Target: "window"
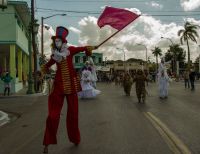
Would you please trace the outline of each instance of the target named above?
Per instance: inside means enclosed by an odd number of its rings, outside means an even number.
[[[95,56],[92,56],[93,62],[96,63],[96,61],[94,60],[96,60]]]
[[[80,63],[80,57],[79,56],[75,56],[75,63]]]
[[[87,57],[85,56],[83,56],[83,62],[84,64],[87,60]]]
[[[102,63],[102,58],[99,58],[99,63]]]

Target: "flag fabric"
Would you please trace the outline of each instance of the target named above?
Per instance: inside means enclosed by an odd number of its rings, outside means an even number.
[[[110,7],[106,7],[105,9],[99,18],[97,23],[100,28],[106,25],[109,25],[114,28],[118,30],[120,30],[122,29],[130,23],[140,16],[140,15],[134,13],[130,11],[123,9]]]

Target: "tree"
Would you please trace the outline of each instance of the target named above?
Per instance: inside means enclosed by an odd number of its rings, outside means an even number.
[[[168,46],[170,47],[166,53],[165,54],[165,61],[172,61],[174,65],[171,65],[175,67],[175,62],[178,61],[180,62],[180,68],[184,68],[184,65],[186,54],[183,48],[181,48],[179,44],[175,44]],[[173,72],[175,69],[176,68],[173,68]]]
[[[188,22],[186,22],[184,26],[184,29],[179,30],[178,32],[178,36],[180,36],[180,41],[182,45],[184,41],[185,42],[187,43],[188,53],[188,68],[190,68],[191,63],[190,59],[190,55],[189,40],[190,40],[197,43],[196,37],[197,39],[199,36],[197,30],[198,26],[199,27],[198,25],[194,25]]]
[[[157,69],[158,71],[158,56],[161,56],[162,55],[162,51],[159,47],[155,47],[152,51],[152,53],[156,58]]]

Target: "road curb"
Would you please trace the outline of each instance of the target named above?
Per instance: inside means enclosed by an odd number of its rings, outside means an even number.
[[[2,111],[0,111],[0,127],[4,125],[9,122],[10,118],[9,120],[8,114]]]
[[[0,99],[5,98],[11,98],[24,97],[30,97],[41,96],[45,96],[48,94],[46,93],[34,93],[36,94],[31,94],[17,95],[4,96],[0,96]]]
[[[186,145],[179,139],[177,135],[171,131],[168,127],[155,116],[151,113],[149,112],[145,112],[147,113],[144,113],[146,117],[150,120],[153,125],[159,132],[172,151],[176,154],[178,153],[183,154],[192,154],[192,153]]]

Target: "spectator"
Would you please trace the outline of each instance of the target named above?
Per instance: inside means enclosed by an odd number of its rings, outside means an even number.
[[[195,79],[195,75],[196,75],[193,69],[191,69],[190,72],[189,77],[191,85],[191,90],[194,91],[195,89],[194,83]]]
[[[183,78],[184,76],[185,88],[190,88],[189,79],[189,71],[185,71],[184,74]]]
[[[13,78],[10,76],[9,72],[6,72],[6,75],[1,78],[2,81],[4,81],[4,95],[5,97],[7,90],[8,92],[8,97],[10,95],[11,81]]]

